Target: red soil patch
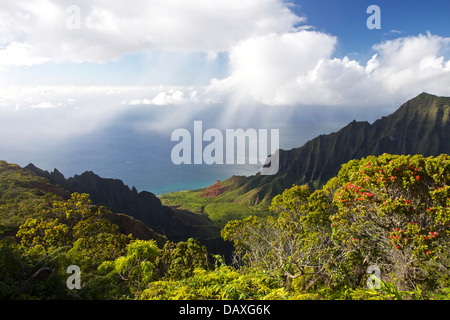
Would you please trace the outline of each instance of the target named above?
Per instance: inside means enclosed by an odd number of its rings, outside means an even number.
[[[225,192],[230,190],[230,188],[222,185],[219,180],[217,182],[210,186],[206,187],[202,193],[201,194],[202,197],[216,197],[220,195]]]

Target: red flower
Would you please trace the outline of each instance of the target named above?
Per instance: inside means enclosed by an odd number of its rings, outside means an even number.
[[[399,246],[397,245],[394,247],[398,250],[399,250]]]
[[[420,180],[420,176],[416,176],[416,179],[419,180]]]

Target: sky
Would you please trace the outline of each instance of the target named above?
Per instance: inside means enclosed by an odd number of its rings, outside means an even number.
[[[423,51],[411,52],[401,69],[412,68],[424,58],[429,57],[428,66],[435,69],[440,62],[443,70],[448,59],[448,39],[450,31],[448,20],[450,2],[443,0],[426,1],[310,0],[285,1],[279,0],[224,0],[220,1],[200,0],[133,1],[132,5],[122,0],[105,1],[71,0],[4,0],[0,5],[0,56],[1,84],[6,85],[184,85],[210,85],[213,79],[235,78],[241,86],[251,79],[242,79],[239,73],[248,72],[257,75],[257,68],[269,76],[278,73],[279,86],[285,81],[296,79],[313,70],[321,60],[330,61],[338,59],[334,68],[365,67],[376,53],[380,71],[396,67],[390,59],[404,54],[410,49]],[[365,12],[371,4],[379,5],[381,12],[381,30],[369,30],[365,24],[370,15]],[[293,103],[303,103],[299,97]],[[431,61],[443,57],[445,61]],[[291,74],[287,74],[287,69],[293,69]]]
[[[434,81],[440,77],[448,77],[449,31],[448,15],[450,3],[443,0],[426,1],[310,0],[285,1],[279,0],[227,0],[219,1],[199,0],[133,1],[131,6],[128,1],[46,0],[5,0],[0,5],[0,84],[5,85],[133,86],[138,85],[203,86],[220,91],[245,91],[256,101],[271,105],[352,103],[360,98],[355,92],[378,91],[370,87],[387,86],[380,93],[389,93],[403,98],[414,91],[404,86],[426,87],[425,82],[439,94],[447,91],[443,83],[436,87]],[[371,15],[366,12],[372,3],[379,6],[381,14],[381,29],[367,29],[366,22]],[[322,99],[310,97],[311,86],[323,92]],[[331,78],[340,73],[338,80]]]
[[[163,0],[1,0],[0,5],[0,134],[7,139],[0,143],[0,158],[8,159],[12,149],[40,148],[44,145],[57,145],[79,137],[87,138],[104,129],[126,124],[137,133],[154,132],[167,134],[177,128],[189,126],[196,119],[206,119],[210,125],[225,128],[254,127],[297,127],[305,135],[298,138],[298,131],[286,142],[280,142],[285,148],[298,146],[316,134],[329,132],[354,119],[371,121],[395,111],[401,104],[423,92],[439,95],[450,95],[450,2],[446,0],[341,0]],[[379,23],[379,29],[368,29],[367,20]],[[367,12],[371,4],[379,7],[379,16],[373,11]]]

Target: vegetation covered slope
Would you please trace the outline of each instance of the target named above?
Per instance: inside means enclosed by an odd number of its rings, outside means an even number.
[[[160,197],[165,205],[178,205],[185,206],[188,202],[191,209],[200,208],[216,221],[224,221],[235,209],[242,217],[252,210],[267,214],[267,209],[273,197],[279,194],[294,184],[301,185],[306,184],[313,189],[322,187],[325,183],[339,172],[341,165],[353,159],[359,159],[371,155],[380,155],[384,153],[399,154],[421,154],[427,156],[450,152],[450,98],[431,95],[423,93],[402,105],[399,109],[389,116],[381,118],[372,124],[354,121],[337,132],[327,135],[322,135],[307,142],[304,146],[290,150],[280,150],[280,163],[279,172],[273,176],[262,176],[258,174],[249,177],[239,176],[234,176],[224,181],[218,181],[213,185],[200,190],[167,194]],[[244,203],[246,210],[239,210]],[[209,192],[213,189],[220,192]]]
[[[89,194],[94,204],[108,207],[114,212],[122,213],[132,217],[140,221],[160,234],[164,235],[169,239],[176,241],[186,240],[191,237],[202,238],[210,238],[218,235],[220,230],[215,227],[207,217],[199,215],[193,214],[187,211],[175,211],[168,207],[161,204],[161,200],[152,193],[147,191],[138,192],[134,187],[131,189],[119,179],[103,178],[90,171],[66,179],[56,168],[53,172],[43,171],[30,163],[25,169],[47,179],[54,185],[58,185],[72,193],[76,192]]]
[[[53,201],[63,199],[69,195],[66,191],[49,183],[49,181],[41,177],[39,177],[23,169],[19,166],[15,164],[11,164],[4,161],[0,161],[0,224],[4,230],[2,231],[13,230],[26,221],[29,217],[35,217],[41,209],[48,207]]]
[[[116,227],[103,217],[107,208],[93,206],[88,195],[75,193],[67,200],[55,201],[48,207],[40,209],[35,217],[27,219],[19,228],[16,237],[6,237],[0,241],[0,298],[5,299],[317,299],[450,299],[449,249],[450,225],[450,158],[446,153],[436,157],[384,155],[378,157],[372,156],[344,164],[337,176],[329,180],[323,188],[312,191],[305,185],[292,187],[274,198],[270,206],[274,216],[249,218],[229,221],[222,231],[223,236],[234,243],[236,250],[233,263],[226,265],[219,256],[212,257],[200,243],[193,239],[177,243],[169,241],[160,247],[152,240],[137,240],[119,233]],[[78,278],[74,278],[66,271],[72,267],[78,267]]]
[[[27,219],[36,218],[44,210],[51,208],[53,202],[66,200],[70,198],[71,192],[63,188],[59,185],[54,185],[46,178],[37,175],[32,171],[22,168],[18,165],[0,161],[0,238],[10,235],[15,235],[20,225],[26,222]],[[109,211],[106,211],[104,217],[116,225],[123,234],[133,234],[136,238],[148,240],[153,239],[160,245],[163,245],[167,239],[157,233],[141,222],[129,216]]]
[[[226,299],[450,299],[449,249],[450,203],[450,161],[448,149],[448,99],[423,94],[404,105],[395,113],[372,124],[354,122],[337,133],[312,140],[302,148],[285,151],[291,158],[283,156],[279,175],[272,177],[234,177],[204,189],[186,193],[177,200],[208,215],[208,207],[213,203],[217,211],[216,229],[221,224],[223,238],[233,242],[236,249],[232,263],[227,264],[218,256],[214,256],[198,241],[191,239],[176,243],[167,240],[162,246],[154,240],[135,239],[122,233],[107,219],[108,209],[93,205],[87,194],[74,193],[70,195],[47,180],[17,166],[2,162],[1,220],[3,234],[0,240],[0,299]],[[82,269],[79,289],[68,286],[67,268],[74,265]],[[394,147],[402,153],[411,150],[418,154],[422,147],[424,155],[361,155],[359,149],[376,153]],[[336,173],[325,180],[325,168],[334,167],[321,152],[338,162]],[[305,172],[301,161],[303,152],[322,164],[322,170],[309,161]],[[224,203],[229,207],[229,216],[221,215],[220,210]],[[313,176],[320,177],[303,183],[304,178]],[[262,208],[271,205],[268,213]],[[343,160],[353,154],[355,159]]]
[[[147,240],[154,239],[161,247],[167,240],[176,241],[186,241],[190,238],[197,238],[212,252],[223,255],[229,256],[232,250],[232,246],[220,237],[220,227],[216,225],[205,215],[162,205],[160,200],[152,193],[145,191],[139,192],[134,188],[130,188],[118,179],[103,178],[92,172],[86,172],[66,179],[56,168],[53,172],[43,171],[32,164],[22,167],[2,161],[0,165],[0,237],[8,231],[14,234],[20,224],[30,217],[34,217],[40,209],[50,206],[53,201],[58,200],[68,199],[72,193],[84,193],[89,194],[93,205],[106,207],[111,210],[104,214],[111,222],[119,227],[119,231],[125,234],[131,234],[138,239]]]

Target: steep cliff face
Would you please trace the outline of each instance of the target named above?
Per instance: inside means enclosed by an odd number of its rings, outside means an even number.
[[[280,150],[280,159],[279,172],[273,176],[262,176],[258,174],[250,177],[233,177],[225,181],[216,183],[216,187],[228,188],[229,191],[223,193],[223,197],[232,192],[238,195],[236,200],[253,204],[268,201],[275,195],[294,184],[307,184],[314,188],[320,187],[337,174],[342,164],[354,159],[358,159],[370,155],[380,155],[384,153],[399,154],[422,154],[426,156],[450,153],[450,98],[423,93],[402,105],[396,112],[373,123],[354,121],[337,132],[327,135],[322,135],[308,142],[301,147],[290,150]]]
[[[70,198],[70,192],[57,185],[50,182],[48,178],[42,177],[51,175],[31,165],[26,170],[15,164],[11,164],[0,160],[0,239],[9,236],[15,236],[19,226],[25,222],[28,218],[37,218],[41,214],[41,210],[50,206],[55,201],[66,200]],[[119,231],[125,234],[132,234],[134,238],[145,240],[154,239],[161,248],[168,239],[158,234],[143,223],[127,215],[110,212],[104,217],[119,227]],[[56,170],[53,173],[52,180],[63,181],[64,177]]]
[[[196,214],[185,210],[173,209],[162,205],[158,197],[149,192],[139,192],[134,188],[129,188],[120,180],[102,178],[92,172],[87,172],[67,179],[56,169],[52,172],[44,171],[31,164],[23,168],[18,165],[0,161],[0,239],[9,236],[15,236],[19,226],[29,218],[35,218],[39,216],[42,209],[50,206],[55,201],[68,200],[72,192],[89,193],[94,205],[102,205],[112,209],[104,217],[116,225],[123,234],[132,234],[134,238],[145,240],[154,239],[160,248],[168,241],[184,241],[190,238],[195,238],[205,245],[210,253],[223,255],[228,258],[233,249],[232,244],[224,241],[220,236],[220,230],[205,216]]]
[[[115,212],[126,214],[141,222],[159,234],[167,236],[168,240],[179,241],[186,240],[191,237],[196,238],[207,238],[216,236],[220,233],[212,224],[210,220],[201,216],[182,211],[176,212],[170,208],[162,205],[158,197],[152,193],[145,191],[139,192],[133,187],[131,189],[120,180],[103,178],[90,171],[66,179],[56,168],[53,172],[44,171],[31,164],[25,167],[25,169],[47,179],[54,185],[58,185],[72,193],[74,192],[90,194],[92,202],[96,205],[103,205]]]

